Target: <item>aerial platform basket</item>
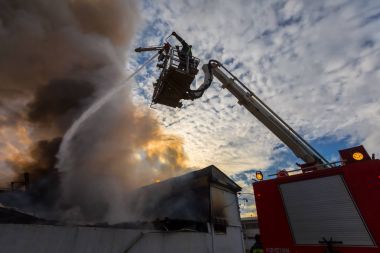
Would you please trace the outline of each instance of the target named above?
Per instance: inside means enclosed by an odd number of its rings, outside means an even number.
[[[198,58],[191,56],[181,56],[179,47],[175,48],[171,47],[167,55],[164,55],[163,62],[158,64],[157,66],[163,69],[156,83],[154,83],[154,91],[152,100],[152,104],[161,104],[166,105],[172,107],[180,107],[183,105],[179,100],[188,98],[188,93],[190,89],[190,86],[198,72],[197,68],[200,62]]]

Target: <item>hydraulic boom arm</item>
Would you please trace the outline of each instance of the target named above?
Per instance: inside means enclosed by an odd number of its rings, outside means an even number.
[[[162,72],[159,79],[161,86],[156,86],[153,101],[173,107],[181,107],[180,100],[182,99],[193,100],[201,97],[206,90],[210,87],[214,76],[222,83],[222,87],[227,89],[238,99],[238,103],[243,106],[262,123],[286,145],[291,149],[296,156],[304,161],[303,168],[310,166],[322,165],[329,168],[329,162],[309,144],[295,131],[263,102],[256,95],[225,67],[219,62],[215,60],[211,60],[202,67],[205,75],[203,84],[197,90],[191,90],[190,86],[183,88],[183,83],[190,85],[196,74],[188,76],[188,70],[185,74],[181,66],[181,59],[179,66],[173,65],[173,54],[169,54],[171,46],[167,41],[164,45],[144,48],[140,47],[135,49],[136,52],[153,51],[158,51],[158,60],[161,61],[165,59],[169,67]],[[174,32],[171,34],[178,39],[184,48],[188,47],[191,54],[191,46],[186,43],[180,36]],[[157,65],[163,67],[162,63]],[[178,83],[182,85],[173,85]],[[172,75],[166,74],[170,72]],[[196,64],[195,69],[197,74]],[[191,59],[194,63],[194,59]]]
[[[238,103],[243,106],[261,122],[286,145],[290,148],[297,157],[303,160],[306,164],[313,165],[318,164],[328,166],[328,161],[320,154],[297,133],[262,101],[247,87],[235,76],[220,63],[212,59],[209,64],[205,64],[202,69],[205,73],[205,81],[199,89],[191,92],[196,96],[194,98],[200,97],[203,93],[210,85],[212,81],[212,76],[215,76],[222,84],[222,88],[226,88],[228,90],[238,99]]]

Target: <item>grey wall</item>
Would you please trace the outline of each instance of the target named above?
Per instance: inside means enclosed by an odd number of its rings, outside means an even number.
[[[0,224],[0,252],[25,253],[68,253],[101,253],[105,252],[110,253],[123,253],[138,238],[140,238],[132,248],[126,252],[133,253],[142,253],[146,252],[153,253],[212,253],[212,242],[210,233],[188,232],[159,232],[109,228],[79,227],[40,225]],[[242,253],[241,240],[239,244],[240,232],[234,228],[230,228],[225,235],[216,235],[213,242],[219,246],[214,248],[214,252],[223,253]],[[144,235],[140,237],[142,231]]]

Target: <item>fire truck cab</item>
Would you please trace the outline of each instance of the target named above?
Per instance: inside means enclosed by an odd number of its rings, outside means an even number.
[[[327,252],[346,253],[369,253],[380,252],[380,160],[370,157],[363,146],[340,150],[341,166],[325,169],[318,169],[287,176],[282,175],[272,179],[255,182],[253,185],[260,231],[265,253],[323,253]]]

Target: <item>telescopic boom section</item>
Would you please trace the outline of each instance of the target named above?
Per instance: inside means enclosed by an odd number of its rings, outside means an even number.
[[[262,101],[237,78],[221,64],[217,61],[211,60],[208,65],[210,70],[210,63],[212,74],[222,83],[222,87],[227,89],[238,99],[238,103],[246,108],[250,112],[286,145],[291,149],[296,156],[304,161],[308,165],[323,165],[328,166],[328,161],[320,154],[297,133]],[[205,70],[208,68],[202,68]]]

